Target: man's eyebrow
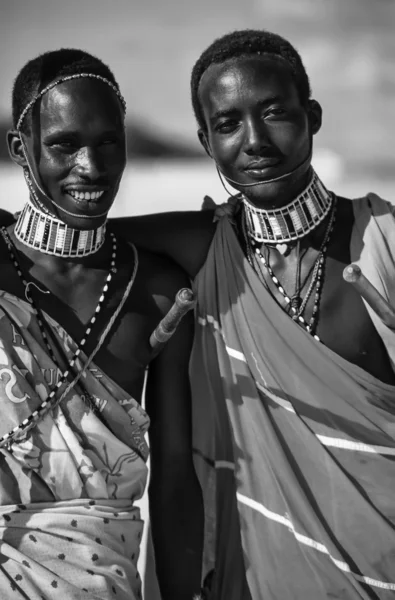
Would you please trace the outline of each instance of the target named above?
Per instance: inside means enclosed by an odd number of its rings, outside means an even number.
[[[214,121],[220,118],[231,116],[235,114],[235,113],[239,111],[235,108],[233,109],[223,110],[219,110],[217,111],[211,116],[210,121]]]
[[[55,130],[50,130],[45,133],[45,139],[50,139],[54,138],[55,139],[59,137],[79,137],[84,134],[80,130],[68,129],[53,129]],[[100,132],[100,137],[103,137],[116,134],[119,131],[115,128]]]
[[[283,100],[282,96],[278,95],[273,95],[269,97],[258,101],[258,105],[261,107],[265,107],[277,102],[282,102]]]
[[[64,135],[67,136],[67,135],[74,136],[78,134],[75,130],[67,129],[55,129],[53,130],[48,130],[46,133],[46,137],[55,137]]]
[[[219,110],[214,113],[210,119],[213,122],[220,118],[232,116],[240,110],[236,108],[232,108],[224,110]],[[258,100],[257,105],[262,108],[272,105],[274,103],[283,101],[283,98],[279,95],[274,95],[261,100]]]

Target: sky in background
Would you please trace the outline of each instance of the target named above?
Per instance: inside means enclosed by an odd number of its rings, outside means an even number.
[[[395,89],[395,4],[394,0],[86,0],[0,0],[0,49],[1,57],[0,120],[8,120],[10,115],[10,92],[14,76],[27,60],[44,51],[61,47],[79,47],[98,55],[114,70],[127,101],[129,118],[158,137],[169,137],[197,145],[194,120],[189,100],[189,77],[192,66],[201,52],[215,38],[236,28],[254,27],[270,29],[288,37],[300,51],[310,76],[315,97],[322,103],[324,110],[324,125],[315,145],[326,151],[335,153],[352,165],[367,169],[373,163],[385,173],[394,161]]]

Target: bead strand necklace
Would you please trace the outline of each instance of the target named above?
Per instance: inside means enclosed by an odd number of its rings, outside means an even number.
[[[112,251],[110,269],[105,281],[98,303],[88,325],[84,335],[78,346],[72,358],[69,363],[68,370],[65,372],[67,377],[69,369],[73,366],[88,338],[92,330],[94,324],[101,309],[113,275],[117,270],[116,266],[117,246],[117,241],[115,236],[111,231],[110,235],[112,240]],[[32,308],[35,315],[44,341],[52,359],[56,362],[56,359],[46,333],[44,324],[40,312],[35,303],[32,296],[27,293],[25,295]],[[19,263],[17,259],[15,250],[12,242],[6,229],[3,227],[1,231],[8,248],[11,259],[18,274],[26,290],[28,283],[24,276]]]
[[[243,230],[247,251],[247,257],[251,265],[254,269],[254,260],[257,260],[258,266],[261,264],[265,267],[273,283],[289,305],[293,314],[292,319],[305,328],[317,341],[321,341],[319,337],[315,332],[317,327],[319,307],[322,291],[326,253],[332,233],[334,228],[336,212],[336,198],[334,198],[332,211],[322,244],[317,258],[315,264],[311,282],[305,296],[299,309],[292,305],[291,299],[288,295],[273,271],[270,265],[262,253],[258,246],[254,250],[251,242],[246,234],[246,226],[243,219]],[[315,298],[312,316],[308,323],[302,314],[315,287]]]
[[[29,423],[37,418],[40,412],[48,406],[54,399],[56,393],[66,382],[71,370],[74,365],[87,341],[101,309],[113,275],[116,271],[117,242],[114,234],[110,233],[112,240],[112,251],[110,269],[105,281],[104,285],[95,310],[89,322],[83,338],[79,343],[75,352],[69,362],[66,370],[62,372],[47,335],[42,315],[35,303],[32,296],[25,292],[26,298],[31,306],[37,321],[43,340],[54,363],[62,373],[57,383],[48,396],[31,415],[7,434],[0,439],[0,448],[2,441],[11,437],[21,429],[27,427]],[[1,228],[1,232],[9,251],[10,256],[18,275],[26,289],[28,283],[25,278],[17,259],[15,249],[8,233],[5,228]]]
[[[98,343],[85,362],[71,381],[66,380],[69,374],[69,370],[65,371],[55,387],[41,404],[25,419],[22,422],[0,438],[0,447],[7,447],[11,451],[12,443],[24,440],[28,432],[38,421],[61,401],[78,381],[85,371],[95,355],[102,345],[113,325],[115,321],[118,317],[129,295],[135,279],[138,267],[138,256],[135,248],[133,245],[134,261],[133,272],[120,302],[105,329],[101,335]],[[110,273],[116,273],[115,261],[116,257],[115,236],[113,236],[113,249]],[[1,227],[1,232],[6,242],[8,247],[12,250],[12,243],[5,229]],[[69,364],[69,369],[74,363],[76,358],[82,349],[80,347],[73,357]],[[107,291],[111,278],[107,277],[103,292]],[[65,386],[59,397],[55,399],[55,394],[65,383]],[[93,318],[97,316],[98,311],[96,307],[95,312],[88,327],[96,321]],[[102,294],[100,300],[102,303],[103,294]],[[84,338],[90,334],[86,333]],[[11,244],[11,249],[8,245]]]
[[[310,297],[315,287],[315,300],[309,326],[307,330],[312,332],[314,336],[318,322],[318,316],[321,297],[325,272],[327,250],[334,229],[336,218],[336,211],[337,207],[336,202],[336,197],[333,198],[333,206],[331,215],[325,235],[316,260],[312,276],[311,282],[300,307],[296,314],[292,318],[297,321],[303,315]]]
[[[313,309],[311,318],[308,323],[302,314],[306,307],[308,298],[303,301],[301,309],[297,310],[291,304],[291,311],[294,313],[292,318],[306,329],[317,341],[321,341],[319,337],[315,332],[317,326],[319,306],[321,298],[324,272],[324,268],[328,244],[333,230],[335,219],[335,206],[332,211],[324,239],[316,262],[315,275],[314,273],[307,294],[310,298],[312,292],[315,286],[315,296]],[[274,284],[284,298],[287,304],[292,302],[270,266],[258,247],[255,251],[258,257],[267,270]]]

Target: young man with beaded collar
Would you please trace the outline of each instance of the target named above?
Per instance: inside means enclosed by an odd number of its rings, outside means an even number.
[[[107,223],[107,213],[114,202],[126,163],[124,115],[125,103],[111,70],[98,59],[80,50],[67,49],[46,53],[27,63],[16,79],[13,92],[14,129],[7,134],[11,158],[22,167],[31,195],[16,224],[1,231],[0,308],[0,518],[2,522],[0,553],[0,598],[134,599],[141,598],[141,582],[136,568],[143,525],[134,502],[142,495],[146,484],[148,450],[144,437],[149,421],[139,402],[148,365],[146,400],[150,422],[151,463],[150,508],[158,578],[163,599],[191,599],[200,586],[202,531],[203,524],[201,494],[192,462],[190,427],[190,392],[187,367],[192,335],[191,323],[186,318],[170,341],[154,361],[149,336],[173,303],[177,291],[189,282],[179,267],[162,258],[118,240]]]
[[[215,568],[212,587],[215,600],[280,600],[338,598],[350,600],[371,598],[390,599],[395,589],[395,522],[394,517],[395,463],[387,458],[395,454],[395,334],[342,276],[344,267],[356,261],[388,303],[395,305],[394,269],[395,261],[394,217],[391,205],[372,194],[354,202],[328,192],[311,167],[312,139],[321,127],[321,107],[311,96],[309,81],[298,52],[286,40],[270,32],[247,30],[228,34],[215,41],[199,58],[192,72],[192,100],[199,127],[199,139],[216,166],[219,174],[241,193],[215,212],[172,213],[119,220],[113,225],[122,236],[133,235],[144,246],[175,259],[195,280],[197,299],[195,343],[191,362],[194,444],[206,509],[205,571]]]

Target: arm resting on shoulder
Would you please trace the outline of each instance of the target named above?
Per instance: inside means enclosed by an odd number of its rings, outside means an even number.
[[[193,316],[190,312],[181,322],[176,332],[159,355],[150,365],[147,384],[146,397],[147,411],[150,417],[151,479],[149,489],[150,514],[158,580],[163,600],[190,600],[200,591],[203,542],[203,506],[202,493],[194,468],[192,456],[191,399],[188,369],[193,330]]]
[[[202,266],[206,258],[216,227],[213,221],[214,210],[173,212],[131,217],[125,217],[110,219],[110,227],[113,232],[128,241],[133,243],[142,248],[158,254],[163,254],[174,261],[185,270],[189,277],[194,278]]]

